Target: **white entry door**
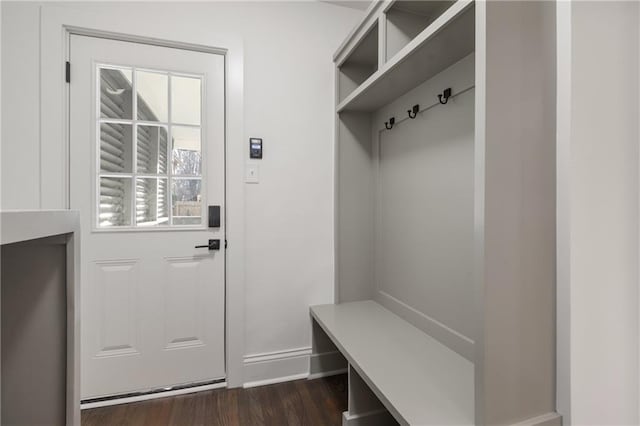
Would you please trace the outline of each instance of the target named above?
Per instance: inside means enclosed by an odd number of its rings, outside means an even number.
[[[225,217],[220,218],[220,227],[208,227],[208,206],[219,206],[222,216],[225,210],[224,107],[224,55],[214,54],[90,37],[72,35],[70,45],[70,205],[81,212],[82,284],[82,398],[86,399],[217,380],[225,377],[224,347],[225,267]],[[208,240],[220,240],[219,249],[209,251]]]

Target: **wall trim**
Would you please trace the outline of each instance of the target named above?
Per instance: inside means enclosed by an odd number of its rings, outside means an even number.
[[[556,410],[563,416],[566,423],[571,425],[571,228],[571,122],[572,108],[571,104],[572,44],[572,3],[561,1],[556,3]]]
[[[304,347],[302,348],[298,348],[280,351],[268,352],[248,355],[244,356],[244,363],[249,364],[259,362],[270,361],[279,359],[295,357],[309,355],[311,354],[311,347]]]
[[[525,421],[512,424],[512,426],[562,426],[562,416],[555,412],[550,412],[542,415],[525,420]]]
[[[339,351],[331,351],[313,355],[311,347],[303,347],[263,353],[252,354],[244,356],[244,375],[245,379],[244,388],[249,388],[302,379],[315,379],[347,373],[346,361]],[[322,366],[330,367],[325,371],[317,371],[311,374],[310,373],[312,363],[318,368]]]
[[[640,339],[640,223],[637,224],[635,246],[637,259],[636,276],[637,280],[636,287],[639,290],[636,299],[636,323],[638,327],[636,330],[636,339]],[[638,61],[636,61],[638,76],[636,83],[636,113],[640,113],[640,31],[637,32],[637,55]],[[636,181],[638,196],[636,207],[637,216],[640,216],[640,151],[638,149],[636,161]],[[636,390],[640,393],[640,368],[637,367],[635,382]],[[640,404],[636,401],[636,421],[640,423]],[[640,348],[638,348],[636,354],[636,366],[640,367]],[[636,12],[636,22],[640,24],[640,5],[638,5]],[[640,139],[640,121],[638,121],[636,129],[636,139]]]
[[[266,385],[307,378],[309,374],[309,360],[311,353],[311,347],[304,347],[264,353],[246,355],[244,358],[244,382],[243,387],[247,388]]]
[[[474,341],[433,318],[423,313],[394,297],[383,291],[379,290],[376,294],[376,301],[386,308],[442,343],[462,356],[473,362],[474,358]]]
[[[70,25],[65,25],[65,29],[72,34],[94,37],[119,41],[124,41],[155,46],[175,48],[177,49],[224,55],[228,52],[228,48],[216,47],[200,44],[162,39],[153,37],[139,36],[108,31],[98,30]]]

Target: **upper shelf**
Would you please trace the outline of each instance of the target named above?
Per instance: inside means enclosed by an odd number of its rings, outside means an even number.
[[[458,0],[449,7],[446,2],[437,2],[440,8],[448,8],[434,20],[421,32],[403,47],[387,62],[347,95],[342,96],[336,112],[351,111],[374,111],[405,93],[421,83],[474,51],[475,47],[475,10],[473,0]]]
[[[385,61],[390,59],[412,40],[424,30],[447,9],[455,4],[455,0],[439,1],[435,0],[431,1],[397,0],[385,11],[386,23],[386,56]]]
[[[350,55],[339,67],[339,100],[342,101],[347,95],[351,93],[378,69],[378,47],[379,33],[378,24],[375,23],[354,49]]]

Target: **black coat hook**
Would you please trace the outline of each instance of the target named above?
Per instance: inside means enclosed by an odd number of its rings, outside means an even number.
[[[391,117],[388,122],[385,122],[385,127],[387,130],[391,130],[393,127],[395,123],[395,117]]]
[[[451,96],[452,92],[451,88],[448,88],[444,90],[443,94],[439,94],[438,97],[440,103],[442,104],[446,104]],[[444,98],[444,103],[443,101]]]
[[[413,106],[412,109],[407,111],[409,116],[411,119],[415,119],[419,110],[419,104],[417,104]]]

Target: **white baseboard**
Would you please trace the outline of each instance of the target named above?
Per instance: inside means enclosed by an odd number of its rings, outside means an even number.
[[[546,414],[529,419],[525,421],[514,424],[511,426],[562,426],[562,416],[556,412],[552,412]]]
[[[266,353],[248,355],[244,357],[244,383],[243,387],[247,388],[307,378],[309,373],[309,357],[311,353],[311,347],[300,348]]]
[[[81,404],[81,410],[130,403],[144,401],[155,399],[181,395],[205,391],[227,387],[227,382],[220,382],[220,383],[198,386],[149,394],[134,396],[113,399],[101,401],[84,403]]]

